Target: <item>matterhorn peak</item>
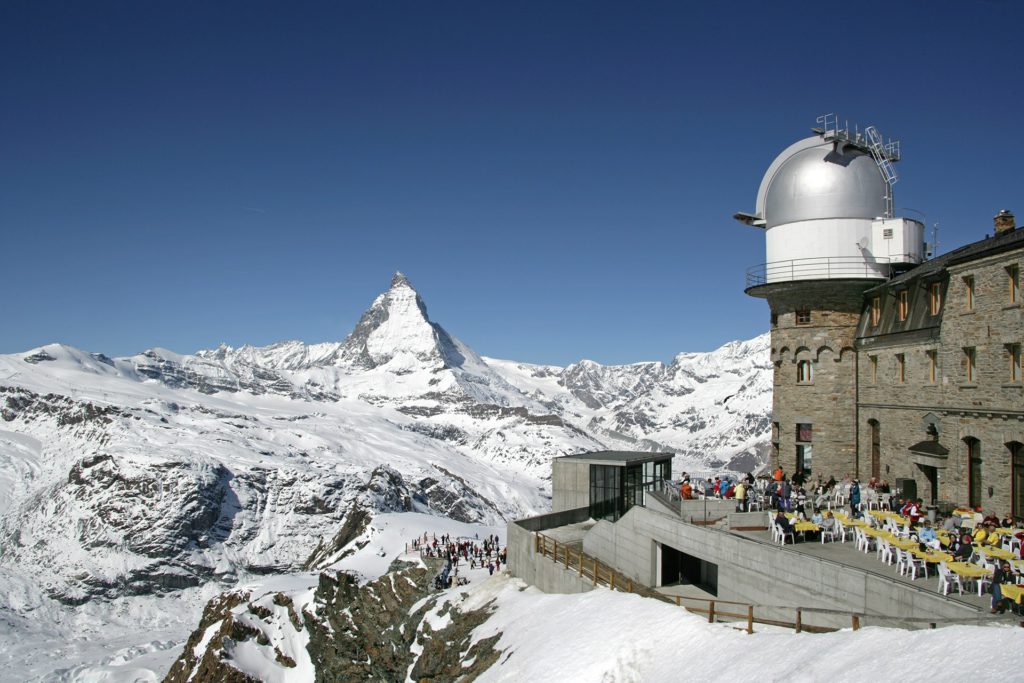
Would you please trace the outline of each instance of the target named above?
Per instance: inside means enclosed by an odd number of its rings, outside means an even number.
[[[392,278],[390,288],[393,289],[404,286],[411,289],[415,289],[405,275],[400,271],[396,271]]]
[[[366,368],[371,368],[386,364],[396,357],[412,356],[423,362],[444,364],[457,355],[450,352],[449,348],[453,343],[445,331],[430,321],[425,304],[404,274],[399,271],[394,273],[389,289],[378,296],[360,319],[355,328],[344,343],[342,357]]]

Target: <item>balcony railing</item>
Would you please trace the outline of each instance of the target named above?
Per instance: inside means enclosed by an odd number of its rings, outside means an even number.
[[[878,258],[868,261],[861,257],[821,257],[778,261],[756,265],[746,270],[746,289],[772,283],[804,280],[835,279],[888,279],[890,275],[890,262],[888,258]]]

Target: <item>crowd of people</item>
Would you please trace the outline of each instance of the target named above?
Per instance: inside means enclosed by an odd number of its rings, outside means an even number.
[[[736,500],[736,511],[744,512],[755,508],[774,512],[772,522],[784,533],[792,533],[801,522],[811,522],[822,534],[835,533],[840,526],[833,510],[849,511],[842,519],[862,520],[870,507],[898,512],[906,522],[907,536],[920,545],[920,551],[930,550],[945,553],[958,562],[976,563],[980,561],[992,572],[990,577],[991,607],[993,613],[1005,611],[1011,603],[1002,596],[1002,586],[1024,582],[1024,562],[1015,567],[1018,558],[1024,561],[1024,521],[1007,515],[1000,519],[991,513],[978,520],[974,511],[956,511],[939,518],[934,508],[930,511],[920,498],[903,496],[901,491],[893,488],[883,479],[872,478],[866,484],[848,474],[842,479],[818,477],[812,481],[801,471],[789,476],[779,467],[769,474],[756,477],[749,473],[741,477],[720,476],[694,479],[684,471],[679,484],[679,494],[684,501],[701,497]],[[999,548],[998,554],[1006,555],[1006,547],[1013,547],[1014,561],[985,556],[986,549]],[[1014,536],[1020,543],[1010,543],[1008,536]]]
[[[490,576],[496,571],[500,571],[507,558],[507,548],[501,549],[498,535],[488,535],[485,539],[460,537],[455,539],[450,534],[435,535],[425,533],[420,537],[415,538],[408,546],[412,551],[419,551],[422,556],[445,560],[445,565],[434,578],[435,589],[449,588],[453,585],[465,585],[469,580],[459,574],[460,566],[474,570],[478,568],[488,570]]]
[[[804,488],[805,483],[797,474],[789,480],[781,469],[776,468],[766,489],[770,508],[778,511],[773,521],[783,529],[788,529],[805,519],[819,526],[823,533],[833,531],[836,525],[832,510],[826,508],[830,502],[843,501],[852,519],[863,519],[870,502],[878,502],[877,507],[897,512],[906,522],[905,531],[910,539],[918,543],[921,551],[931,550],[946,553],[956,562],[983,563],[991,572],[990,590],[992,594],[991,609],[993,613],[1005,611],[1009,605],[1002,595],[1001,586],[1024,580],[1024,574],[1014,566],[1015,560],[1024,559],[1024,521],[1006,514],[1002,519],[990,512],[979,520],[980,510],[955,510],[944,516],[939,516],[933,507],[931,514],[921,498],[905,497],[883,480],[871,479],[864,487],[858,479],[848,476],[841,481],[816,479],[810,494]],[[1005,555],[1007,548],[1014,548],[1014,560],[986,557],[986,550],[991,553],[993,548]],[[1010,542],[1009,536],[1017,539],[1017,543]],[[793,510],[797,512],[793,515],[786,515]]]

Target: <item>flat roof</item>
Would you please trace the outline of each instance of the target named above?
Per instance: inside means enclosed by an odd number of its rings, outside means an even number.
[[[673,458],[675,454],[671,453],[639,452],[631,451],[595,451],[563,456],[559,458],[584,460],[591,461],[600,461],[630,464],[661,460]]]

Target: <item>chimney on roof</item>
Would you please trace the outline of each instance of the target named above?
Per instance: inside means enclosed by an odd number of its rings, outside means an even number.
[[[1012,232],[1015,228],[1015,217],[1009,210],[1003,209],[994,217],[995,235],[996,236]]]

